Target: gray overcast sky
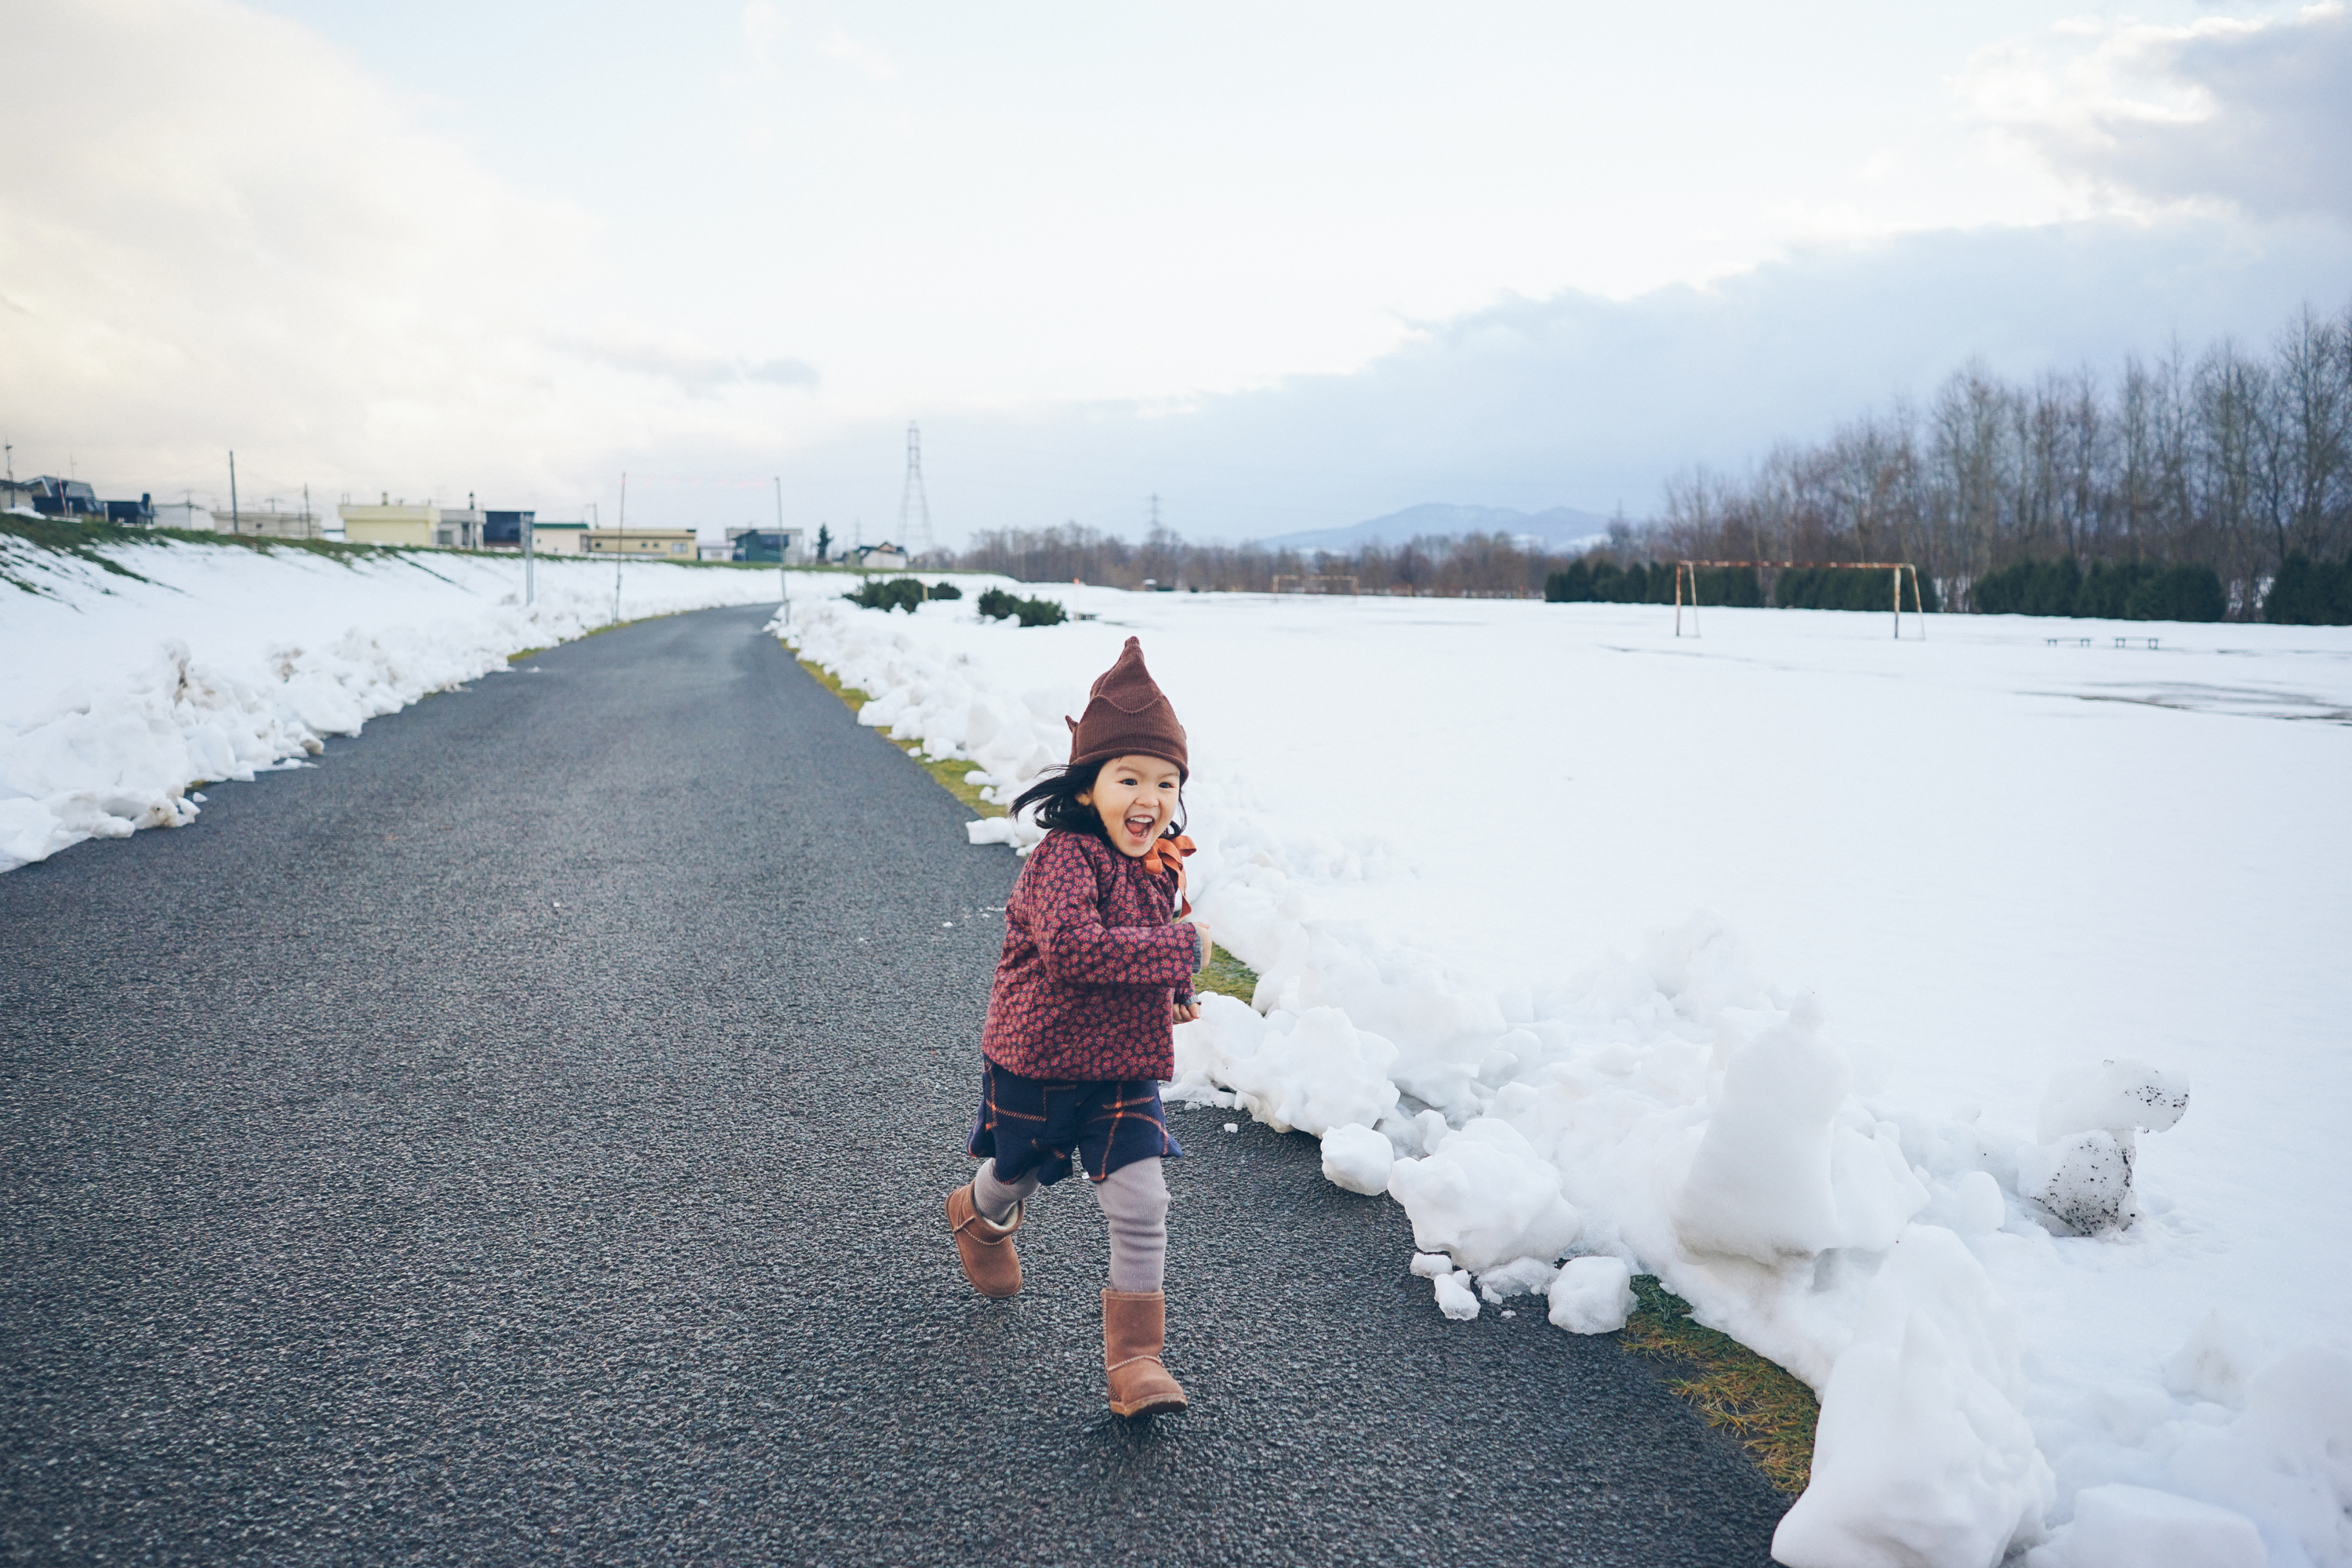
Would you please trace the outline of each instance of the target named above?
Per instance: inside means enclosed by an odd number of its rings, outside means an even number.
[[[1424,500],[1645,510],[1665,472],[1696,460],[1732,465],[1894,393],[1918,393],[1972,353],[2019,372],[2220,332],[2263,337],[2297,305],[2352,300],[2352,27],[2341,5],[1197,5],[1171,14],[1070,5],[354,5],[319,0],[23,0],[9,8],[25,105],[0,167],[0,424],[23,471],[73,468],[113,491],[217,492],[227,447],[259,493],[393,493],[612,513],[625,468],[632,519],[720,526],[773,515],[769,477],[782,475],[788,517],[894,533],[906,421],[920,418],[940,533],[1069,519],[1131,530],[1152,491],[1186,532],[1230,537],[1344,522]]]

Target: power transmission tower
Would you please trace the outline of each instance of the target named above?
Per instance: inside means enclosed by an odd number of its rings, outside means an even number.
[[[902,547],[911,547],[917,554],[927,554],[935,547],[920,463],[920,440],[919,425],[911,422],[908,427],[907,468],[899,525]]]

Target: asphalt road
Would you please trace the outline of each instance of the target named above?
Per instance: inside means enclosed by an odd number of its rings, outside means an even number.
[[[1764,1563],[1782,1500],[1614,1339],[1566,1335],[1532,1310],[1452,1324],[1406,1268],[1411,1235],[1401,1208],[1322,1182],[1315,1145],[1205,1110],[1172,1116],[1192,1157],[1171,1166],[1171,1363],[1195,1401],[1190,1413],[1128,1425],[1104,1410],[1097,1295],[1108,1266],[1099,1215],[1075,1184],[1044,1194],[1022,1238],[1029,1284],[1012,1303],[983,1301],[961,1281],[940,1205],[964,1175],[978,1036],[1014,857],[966,845],[961,808],[758,634],[765,611],[721,611],[646,623],[571,645],[371,725],[306,768],[216,788],[194,827],[83,846],[0,878],[0,1553],[26,1563]]]

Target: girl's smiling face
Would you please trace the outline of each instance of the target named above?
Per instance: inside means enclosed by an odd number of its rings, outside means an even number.
[[[1099,816],[1111,844],[1130,858],[1142,858],[1176,814],[1183,773],[1172,762],[1140,755],[1115,757],[1104,763],[1089,789],[1076,795],[1078,803],[1092,807]]]

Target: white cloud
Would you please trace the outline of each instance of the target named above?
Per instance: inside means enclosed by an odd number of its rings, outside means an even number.
[[[906,418],[924,420],[945,530],[1075,516],[1124,526],[1156,489],[1188,530],[1232,534],[1342,522],[1414,500],[1645,507],[1665,468],[1722,460],[1933,377],[1971,353],[2071,355],[2181,328],[2263,331],[2305,294],[2341,287],[2343,246],[2204,197],[2208,225],[2052,226],[2057,219],[2179,207],[2112,174],[2057,174],[2021,136],[1986,149],[1986,117],[2037,138],[2142,120],[2209,136],[2261,82],[2274,128],[2327,113],[2324,94],[2271,89],[2342,26],[2334,10],[2264,27],[2198,22],[2188,0],[2144,0],[2160,28],[2049,31],[2036,0],[1851,16],[1706,1],[1674,16],[1510,0],[1444,17],[1402,0],[1273,9],[1222,0],[1168,15],[1065,4],[1024,16],[833,0],[730,0],[701,26],[625,7],[583,22],[558,0],[477,8],[459,48],[436,14],[300,0],[301,25],[234,0],[61,0],[10,18],[16,138],[0,175],[0,426],[24,467],[79,469],[115,490],[222,490],[223,447],[262,489],[482,494],[565,506],[632,476],[700,474],[714,494],[790,464],[804,504],[894,518]],[[1950,92],[1954,65],[2004,35],[2028,38]],[[521,69],[554,27],[569,29],[564,69]],[[84,101],[85,61],[108,61],[104,112]]]
[[[616,316],[599,302],[598,222],[574,206],[520,193],[486,172],[455,142],[421,127],[419,110],[303,26],[219,0],[86,0],[20,10],[11,20],[13,155],[0,162],[1,416],[21,468],[77,469],[115,491],[220,493],[227,447],[253,493],[291,494],[298,486],[446,494],[498,489],[557,500],[625,442],[772,431],[778,398],[803,398],[816,373],[793,357],[737,346],[724,352],[617,328],[584,340],[572,323]],[[101,106],[90,100],[89,60],[106,61]]]
[[[772,0],[747,0],[740,13],[740,28],[757,62],[764,66],[769,63],[769,51],[784,35],[785,26],[782,11]]]
[[[1068,520],[1136,534],[1155,491],[1171,525],[1194,537],[1245,538],[1350,523],[1423,501],[1648,513],[1668,475],[1699,463],[1736,470],[1781,439],[1810,439],[1897,395],[1923,401],[1941,379],[1973,357],[2019,378],[2084,363],[2104,374],[2126,353],[2160,354],[2175,332],[2191,347],[2223,332],[2262,342],[2303,301],[2331,311],[2352,302],[2352,234],[2328,222],[2278,226],[2251,237],[2244,226],[2204,217],[1930,234],[1811,252],[1701,288],[1677,285],[1619,302],[1580,290],[1497,305],[1419,328],[1406,345],[1351,374],[1295,377],[1261,391],[1160,405],[1090,405],[1003,417],[944,412],[923,420],[929,498],[943,539],[993,526],[1039,526]],[[834,521],[896,515],[896,429],[877,424],[785,469],[793,512]]]
[[[556,335],[549,339],[550,346],[595,363],[629,374],[660,380],[692,396],[709,396],[748,383],[813,389],[821,383],[817,368],[797,358],[747,359],[706,352],[692,345],[618,332],[601,337]]]
[[[824,51],[828,57],[852,65],[877,82],[888,82],[898,77],[897,66],[881,51],[853,37],[836,26],[831,32]]]
[[[2352,219],[2352,16],[2338,3],[2267,19],[2210,17],[2180,26],[2074,24],[1982,56],[1971,74],[1974,91],[1988,118],[2021,134],[2058,169],[2091,184],[2120,205],[2222,202],[2260,217],[2317,212]]]

